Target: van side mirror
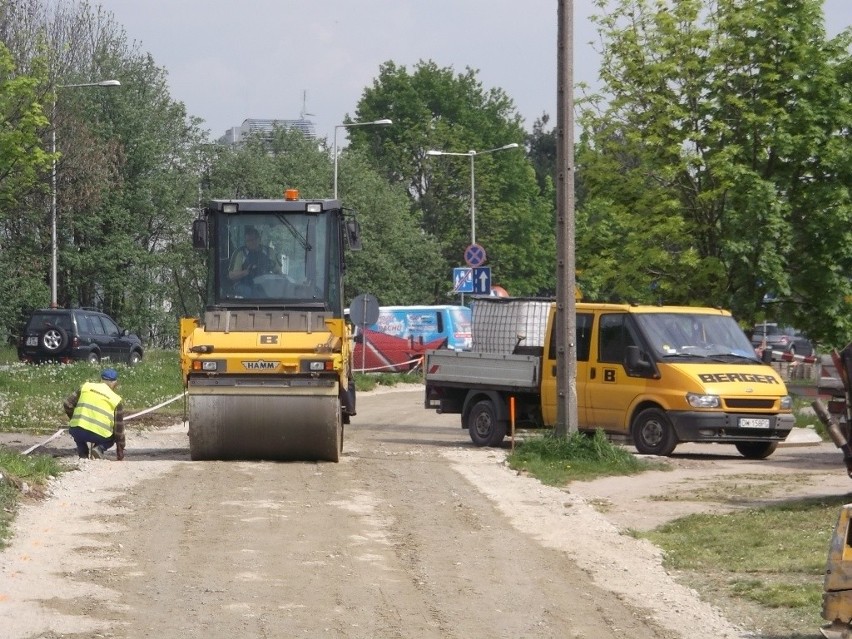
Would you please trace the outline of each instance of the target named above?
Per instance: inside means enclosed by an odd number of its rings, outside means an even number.
[[[192,244],[194,249],[208,249],[208,228],[206,220],[202,219],[197,219],[193,221],[192,228]]]
[[[626,355],[625,360],[628,373],[644,375],[650,373],[653,369],[651,362],[647,359],[643,359],[639,347],[635,345],[630,345],[626,347]]]

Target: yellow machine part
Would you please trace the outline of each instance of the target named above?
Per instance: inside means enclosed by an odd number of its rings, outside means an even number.
[[[190,452],[192,460],[229,459],[309,460],[338,462],[342,447],[343,428],[337,384],[324,389],[310,388],[245,387],[203,388],[189,391],[189,430]]]
[[[348,389],[350,349],[345,324],[339,319],[325,321],[325,330],[278,332],[270,329],[250,331],[206,331],[197,320],[190,318],[181,320],[181,366],[187,390],[190,450],[192,460],[262,459],[271,460],[339,461],[343,433],[342,390]],[[307,361],[322,363],[322,369],[314,376],[304,367]]]
[[[831,623],[820,629],[822,634],[829,639],[847,639],[852,638],[850,627],[852,620],[852,526],[852,504],[846,504],[841,509],[830,546],[825,574],[822,617]]]

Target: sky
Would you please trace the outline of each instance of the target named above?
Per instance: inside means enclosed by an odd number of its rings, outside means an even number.
[[[485,89],[500,88],[512,99],[528,131],[543,112],[551,115],[551,126],[556,122],[557,0],[242,0],[95,0],[123,27],[129,40],[151,55],[157,65],[167,70],[171,99],[185,103],[189,115],[201,118],[214,140],[246,119],[297,119],[303,114],[315,124],[317,136],[332,142],[335,126],[352,116],[364,91],[378,76],[381,63],[391,61],[412,71],[418,61],[429,60],[462,74],[468,66],[478,71],[477,77]],[[599,59],[595,50],[596,30],[589,18],[594,11],[593,0],[574,0],[574,81],[596,86]],[[826,29],[831,36],[852,23],[852,0],[825,0]],[[338,130],[338,145],[345,145],[345,129]]]

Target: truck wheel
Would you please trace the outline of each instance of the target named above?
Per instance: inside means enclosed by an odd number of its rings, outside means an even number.
[[[735,445],[736,448],[745,458],[757,460],[764,459],[771,455],[777,448],[779,442],[773,441],[766,441],[764,442],[737,442]]]
[[[506,423],[498,419],[493,403],[489,400],[483,400],[475,403],[468,416],[467,425],[472,442],[477,446],[497,446],[501,444],[506,434]]]
[[[670,420],[663,410],[655,408],[650,408],[639,413],[633,422],[632,429],[634,444],[639,453],[665,456],[669,456],[677,445],[677,438]]]

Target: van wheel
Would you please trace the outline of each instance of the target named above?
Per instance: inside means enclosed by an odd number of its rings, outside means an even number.
[[[778,441],[767,441],[765,442],[737,442],[735,445],[736,448],[745,458],[757,460],[764,459],[771,455],[777,449]]]
[[[497,446],[501,444],[506,434],[506,423],[497,419],[496,411],[491,400],[482,400],[475,404],[468,415],[467,426],[471,440],[477,446]]]
[[[640,412],[633,421],[632,430],[634,444],[639,453],[666,456],[670,455],[677,445],[677,438],[670,420],[663,410],[651,408]]]

